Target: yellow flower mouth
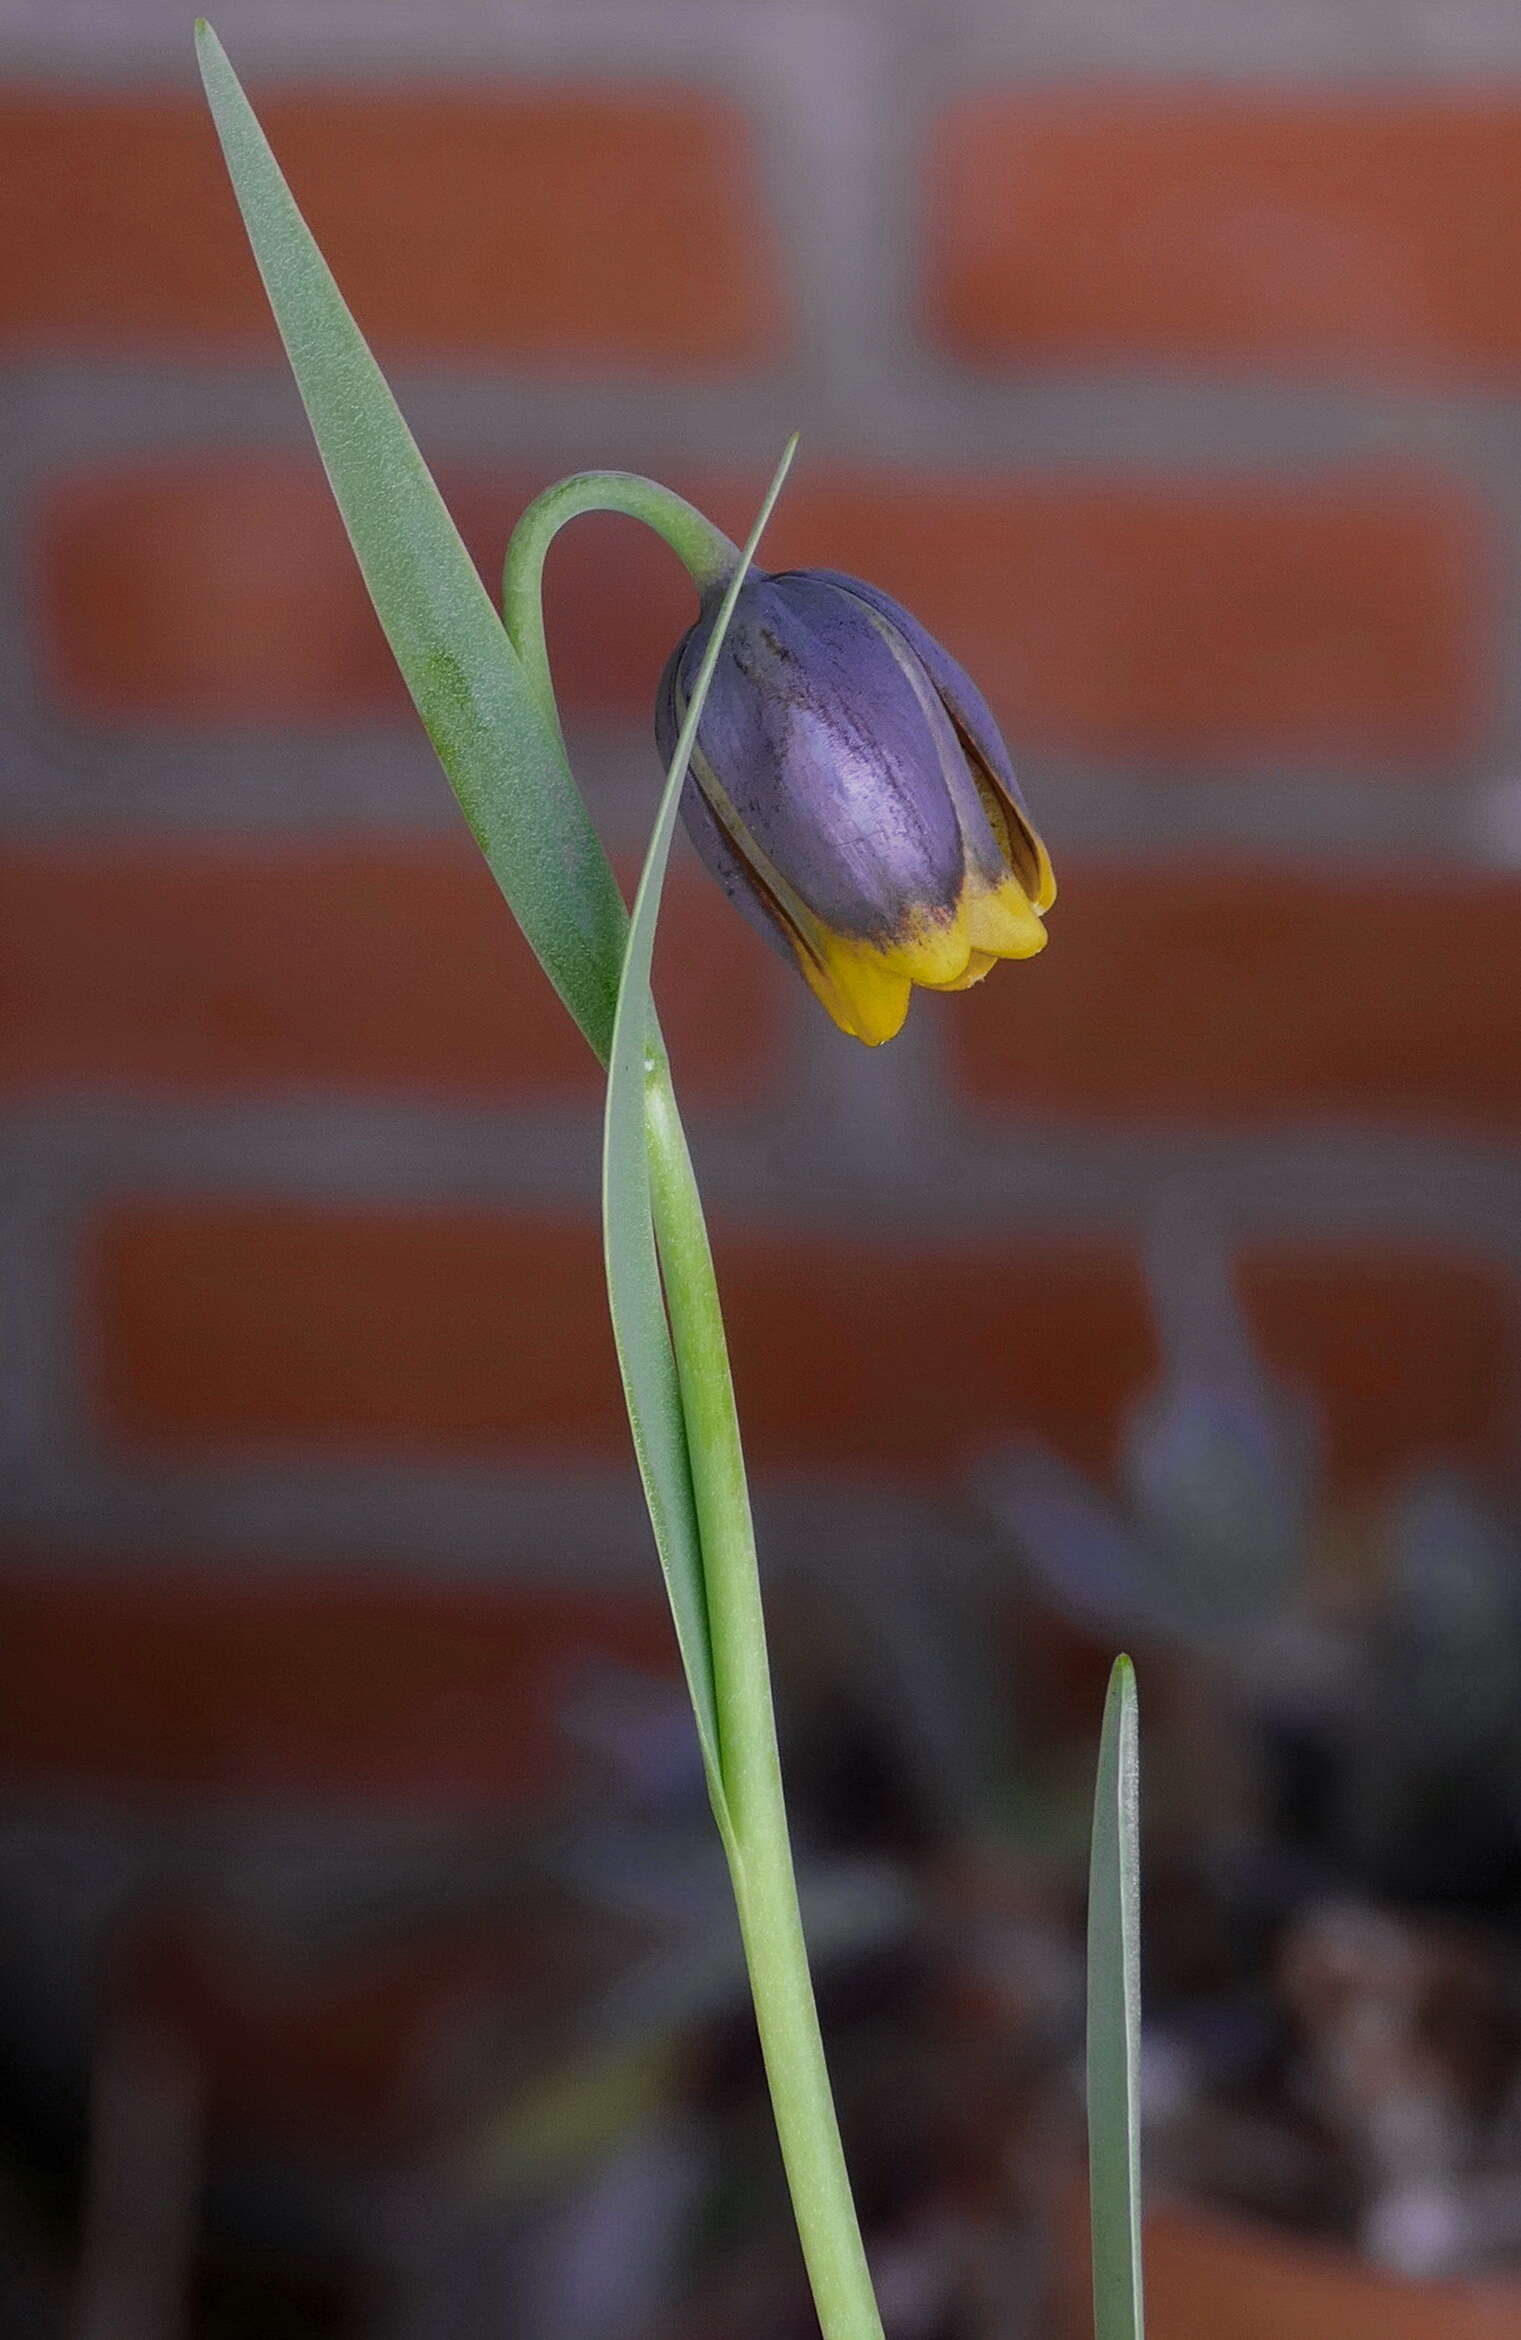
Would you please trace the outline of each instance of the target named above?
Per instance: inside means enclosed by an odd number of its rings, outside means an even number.
[[[949,914],[907,908],[898,934],[882,944],[849,936],[823,924],[747,831],[701,749],[693,752],[692,769],[709,807],[742,865],[747,882],[793,950],[804,978],[840,1030],[872,1047],[895,1037],[905,1021],[913,986],[940,991],[964,990],[981,981],[997,960],[1031,958],[1045,947],[1048,937],[1040,913],[1054,898],[1055,888],[1044,846],[1026,823],[1019,822],[1020,875],[1007,859],[1003,874],[995,879],[969,866],[955,907]],[[999,847],[1011,854],[1014,819],[979,771],[976,776]],[[1034,903],[1024,887],[1026,873],[1037,889]]]
[[[971,877],[950,920],[921,920],[906,937],[887,946],[836,935],[806,916],[785,921],[801,970],[816,996],[841,1030],[871,1046],[882,1045],[903,1027],[913,986],[946,992],[964,990],[980,981],[998,960],[1034,957],[1047,944],[1047,931],[1016,878],[1009,876],[996,885]]]

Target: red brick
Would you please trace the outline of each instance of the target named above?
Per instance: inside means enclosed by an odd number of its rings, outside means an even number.
[[[921,1010],[941,1021],[959,1081],[975,1103],[1019,1112],[1139,1122],[1189,1119],[1208,1126],[1302,1120],[1441,1126],[1512,1138],[1521,1126],[1521,884],[1513,877],[1398,872],[1306,874],[1304,863],[1184,866],[1146,863],[1064,866],[1049,952],[1010,979],[994,979],[944,1013],[939,1001]]]
[[[398,1092],[476,1102],[599,1098],[601,1072],[532,957],[473,845],[359,836],[316,840],[136,840],[128,844],[13,846],[0,852],[0,1093],[67,1089],[222,1096],[301,1086],[355,1093]],[[680,1084],[694,1102],[752,1104],[779,1068],[787,972],[743,925],[704,875],[672,882],[655,977]]]
[[[1491,558],[1480,517],[1459,490],[1427,473],[1372,465],[1291,477],[1109,475],[869,476],[805,482],[783,502],[766,542],[771,564],[807,558],[861,575],[898,594],[977,676],[1021,745],[1180,761],[1276,752],[1418,762],[1453,755],[1474,742],[1488,713],[1493,659]]]
[[[1318,1393],[1326,1405],[1331,1466],[1352,1480],[1368,1480],[1437,1455],[1493,1460],[1508,1450],[1514,1368],[1515,1293],[1509,1283],[1458,1249],[1397,1250],[1369,1244],[1359,1249],[1253,1254],[1243,1261],[1243,1292],[1265,1356],[1283,1376]]]
[[[1494,594],[1489,536],[1474,507],[1452,483],[1420,471],[1378,465],[1285,478],[846,472],[801,479],[771,524],[767,557],[777,567],[816,562],[859,573],[898,593],[980,678],[1020,745],[1183,762],[1277,752],[1421,763],[1462,753],[1481,736],[1491,708]],[[278,723],[398,712],[404,703],[315,460],[221,455],[77,478],[57,489],[40,516],[42,662],[54,687],[90,714]],[[666,551],[631,523],[600,518],[571,527],[550,556],[546,613],[558,684],[570,709],[646,721],[666,653],[692,616],[690,591]],[[511,521],[539,481],[460,477],[445,483],[466,535],[494,582]],[[719,477],[677,481],[735,531],[747,526],[757,486]]]
[[[108,1430],[127,1443],[206,1456],[309,1446],[352,1455],[492,1454],[542,1463],[619,1459],[626,1451],[593,1224],[438,1212],[344,1214],[289,1204],[122,1205],[97,1228],[81,1295],[98,1357],[98,1401]],[[955,1474],[972,1456],[1026,1428],[1039,1432],[1091,1467],[1106,1461],[1119,1412],[1151,1371],[1152,1347],[1139,1271],[1126,1251],[1058,1243],[924,1249],[735,1232],[718,1245],[744,1425],[758,1467],[922,1480]],[[1275,1363],[1325,1394],[1337,1466],[1364,1475],[1430,1450],[1490,1447],[1506,1400],[1509,1295],[1469,1258],[1370,1251],[1269,1255],[1248,1263],[1247,1287]]]
[[[88,714],[275,724],[401,711],[406,699],[317,459],[248,455],[160,461],[131,470],[67,479],[52,491],[42,516],[38,545],[38,612],[43,656],[50,682]]]
[[[75,474],[51,487],[38,519],[38,595],[42,659],[50,686],[87,716],[136,719],[162,716],[263,725],[401,715],[408,705],[316,457],[220,452]],[[692,593],[673,557],[647,530],[617,515],[583,517],[556,540],[546,570],[546,622],[559,695],[574,710],[649,719],[664,659],[696,613]],[[444,471],[445,496],[494,596],[513,521],[547,479],[514,473],[494,478]]]
[[[274,147],[356,317],[384,354],[514,360],[594,372],[613,365],[662,375],[752,367],[779,348],[781,305],[770,228],[760,215],[745,123],[705,90],[574,84],[355,89],[321,86],[253,93]],[[0,341],[15,349],[271,348],[274,333],[202,102],[182,92],[39,91],[12,86],[0,96],[0,209],[9,225],[0,263]]]
[[[499,2107],[504,2043],[535,2038],[572,1995],[587,1995],[602,1980],[584,1915],[538,1893],[529,1926],[509,1884],[491,1908],[457,1913],[444,1906],[365,1910],[328,1940],[265,1924],[252,1929],[235,1901],[208,1892],[149,1903],[111,1943],[110,2003],[189,2053],[215,2133],[297,2155],[307,2170],[339,2154],[348,2168],[438,2149],[443,2104],[449,2124]]]
[[[250,1921],[245,1907],[213,1886],[159,1897],[132,1913],[110,1943],[109,2004],[188,2051],[204,2097],[205,2118],[220,2140],[255,2141],[311,2170],[339,2156],[346,2171],[438,2153],[441,2140],[499,2116],[504,2080],[531,2044],[557,2033],[569,2007],[586,2006],[639,1948],[607,1909],[589,1926],[585,1903],[504,1863],[496,1890],[452,1909],[447,1891],[404,1905],[363,1905],[330,1928]]]
[[[934,142],[928,272],[930,318],[950,348],[974,362],[1011,365],[1157,362],[1317,376],[1514,377],[1521,362],[1521,315],[1514,294],[1521,263],[1521,90],[1512,87],[1258,90],[1196,83],[1178,87],[1097,86],[972,97],[946,113]]]
[[[580,1668],[602,1661],[674,1674],[674,1640],[657,1586],[639,1595],[389,1581],[322,1571],[253,1577],[184,1567],[64,1572],[23,1555],[0,1570],[0,1781],[132,1794],[329,1796],[490,1804],[540,1798],[567,1774],[557,1713]]]

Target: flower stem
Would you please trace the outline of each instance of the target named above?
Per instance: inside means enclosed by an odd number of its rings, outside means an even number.
[[[830,2089],[797,1897],[776,1735],[757,1556],[720,1302],[700,1200],[663,1050],[654,1049],[646,1081],[646,1119],[653,1208],[687,1433],[701,1535],[720,1728],[720,1757],[728,1820],[724,1834],[762,2049],[798,2231],[825,2340],[882,2340]]]
[[[646,1056],[644,1114],[653,1216],[697,1514],[715,1682],[721,1785],[714,1807],[729,1867],[776,2124],[799,2235],[824,2340],[883,2340],[843,2152],[819,2027],[796,1888],[776,1736],[757,1555],[719,1296],[702,1207],[659,1033],[652,1017]],[[520,518],[508,551],[502,591],[505,626],[548,716],[559,731],[542,616],[541,572],[550,541],[560,526],[578,514],[609,509],[643,520],[672,547],[703,595],[730,579],[741,554],[697,509],[652,481],[617,471],[575,475],[544,492]]]
[[[574,474],[543,491],[521,514],[508,548],[503,579],[503,617],[508,634],[558,731],[559,717],[551,680],[542,606],[542,570],[549,543],[566,521],[586,513],[611,511],[642,521],[667,543],[687,570],[701,596],[725,585],[739,559],[739,548],[697,508],[671,490],[638,474],[609,470]]]

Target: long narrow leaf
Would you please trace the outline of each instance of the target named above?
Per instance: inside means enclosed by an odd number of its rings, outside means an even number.
[[[1105,1707],[1095,1792],[1088,1923],[1087,2085],[1095,2340],[1142,2340],[1144,2326],[1140,2202],[1139,2099],[1140,1999],[1139,1974],[1138,1731],[1134,1670],[1124,1655],[1114,1665]]]
[[[310,234],[216,35],[200,22],[197,46],[204,84],[253,251],[335,496],[376,611],[412,697],[492,873],[555,987],[600,1056],[609,1051],[625,922],[623,902],[570,772],[558,734],[537,699],[389,389]]]
[[[785,448],[713,628],[672,758],[634,903],[618,993],[605,1105],[603,1171],[604,1246],[611,1316],[635,1447],[663,1569],[715,1807],[723,1804],[718,1719],[699,1533],[677,1374],[662,1290],[653,1223],[644,1113],[646,1058],[654,1021],[650,983],[655,933],[681,790],[709,686],[737,595],[792,460],[796,437]]]

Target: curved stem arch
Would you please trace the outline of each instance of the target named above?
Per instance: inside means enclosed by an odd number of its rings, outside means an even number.
[[[611,469],[574,474],[547,488],[525,509],[514,529],[504,564],[502,611],[507,632],[549,717],[559,726],[543,618],[542,576],[545,559],[554,536],[570,520],[589,513],[613,513],[639,520],[659,535],[683,564],[701,598],[723,590],[740,560],[740,549],[697,508],[680,495],[641,475]]]

